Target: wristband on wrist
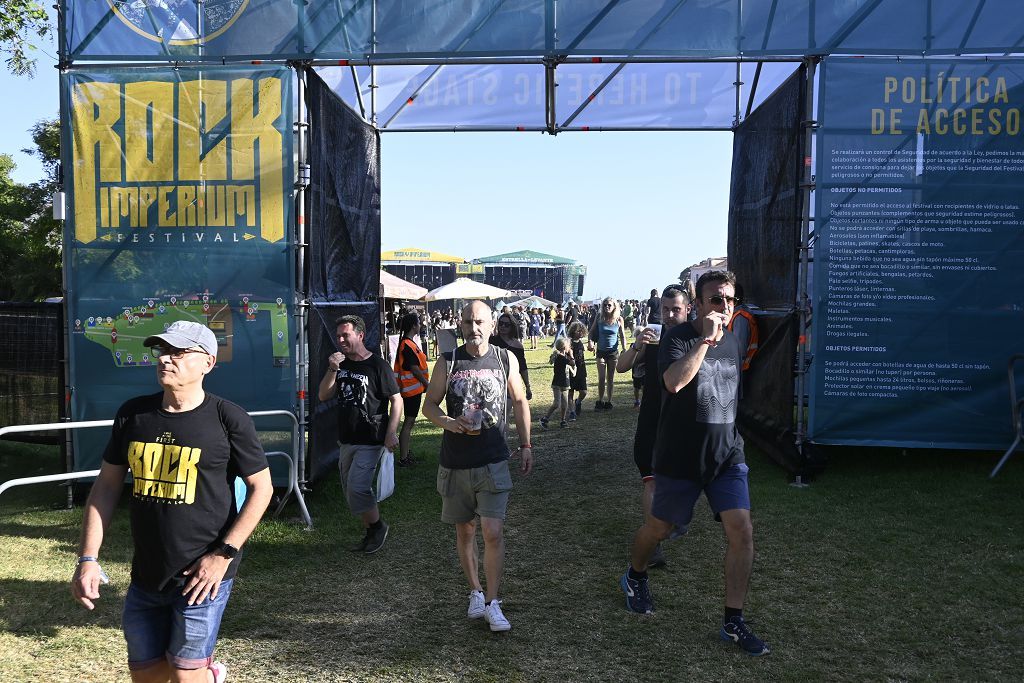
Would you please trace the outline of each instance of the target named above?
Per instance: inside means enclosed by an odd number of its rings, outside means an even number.
[[[708,338],[704,338],[703,340],[702,338],[702,343],[707,345],[712,348],[713,348],[717,346],[716,342]]]
[[[91,556],[87,556],[83,555],[78,558],[77,564],[81,565],[82,564],[88,562],[94,562],[98,563],[97,557]]]
[[[530,444],[524,444],[520,445],[520,450],[525,449],[531,449],[532,451],[532,445]]]

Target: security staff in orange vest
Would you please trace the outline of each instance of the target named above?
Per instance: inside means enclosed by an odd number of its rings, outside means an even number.
[[[732,319],[727,326],[727,329],[736,335],[741,347],[746,343],[741,371],[747,371],[758,350],[759,338],[758,326],[754,314],[745,306],[737,306]]]
[[[413,426],[419,413],[422,396],[429,382],[429,375],[426,357],[415,341],[419,336],[421,324],[416,313],[409,313],[400,321],[401,339],[395,356],[394,371],[404,404],[404,420],[399,436],[400,457],[397,464],[401,466],[412,466],[415,462],[410,453],[410,439]]]

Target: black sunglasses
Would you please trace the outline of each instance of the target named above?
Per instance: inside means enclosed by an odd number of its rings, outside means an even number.
[[[727,302],[731,305],[735,305],[738,300],[737,297],[731,296],[714,295],[707,298],[708,302],[714,305],[722,305]]]

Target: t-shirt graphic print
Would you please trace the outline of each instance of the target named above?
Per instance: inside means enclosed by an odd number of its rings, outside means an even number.
[[[140,499],[175,504],[190,504],[195,503],[198,468],[202,453],[202,448],[180,444],[172,432],[166,431],[155,438],[154,442],[129,441],[127,451],[127,461],[133,477],[133,496]]]
[[[739,369],[735,359],[731,357],[722,358],[704,359],[699,369],[697,383],[696,421],[707,424],[729,424],[735,422],[737,407],[738,381]]]
[[[474,410],[479,410],[483,413],[482,428],[487,429],[497,425],[504,414],[505,388],[506,382],[499,368],[473,368],[471,369],[456,369],[452,374],[450,382],[457,414],[468,414]]]
[[[363,418],[368,420],[368,411],[366,401],[368,392],[369,378],[365,375],[352,372],[348,370],[340,369],[337,373],[336,382],[338,389],[338,397],[339,407],[344,410],[357,410]]]

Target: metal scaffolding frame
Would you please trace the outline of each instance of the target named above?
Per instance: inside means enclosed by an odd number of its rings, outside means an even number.
[[[369,2],[370,28],[370,52],[338,59],[261,59],[204,56],[202,41],[196,55],[173,55],[165,50],[165,59],[116,61],[97,58],[77,62],[67,54],[66,0],[59,0],[57,22],[61,72],[133,67],[215,67],[231,65],[288,65],[295,70],[299,95],[295,131],[297,139],[297,177],[294,182],[296,279],[294,297],[296,325],[296,412],[301,451],[297,467],[299,485],[305,484],[305,434],[308,424],[306,403],[308,387],[307,330],[309,306],[306,266],[308,247],[305,226],[305,192],[311,181],[306,140],[311,126],[305,104],[306,70],[319,67],[347,68],[361,117],[382,132],[543,132],[553,135],[570,131],[730,131],[753,110],[764,65],[774,63],[803,63],[807,66],[806,119],[802,124],[806,156],[802,173],[803,214],[800,222],[799,273],[795,304],[800,316],[800,339],[797,352],[796,443],[801,449],[806,439],[804,398],[807,390],[808,360],[805,337],[811,311],[808,287],[813,222],[811,200],[814,187],[812,154],[815,131],[814,108],[816,65],[836,49],[882,5],[883,0],[868,0],[826,39],[815,45],[815,0],[809,0],[807,49],[801,54],[768,54],[770,37],[777,18],[779,0],[771,0],[759,53],[746,54],[740,49],[744,0],[736,0],[737,54],[728,56],[704,54],[640,54],[650,41],[687,2],[678,0],[635,46],[620,51],[592,50],[580,55],[581,45],[619,7],[619,0],[609,0],[562,50],[556,47],[558,34],[556,0],[546,0],[544,48],[518,56],[459,54],[502,8],[504,0],[493,7],[449,55],[423,54],[398,55],[378,52],[378,0],[360,0],[339,18],[317,47],[341,32],[351,48],[347,22]],[[687,63],[735,64],[735,114],[730,125],[702,127],[609,126],[571,127],[623,68],[631,64],[683,64]],[[403,129],[391,127],[431,80],[435,79],[445,67],[466,65],[534,65],[544,70],[544,124],[535,126],[449,125]],[[611,64],[615,69],[588,93],[583,103],[559,122],[556,107],[557,70],[560,65]],[[405,66],[436,67],[408,98],[383,124],[379,121],[378,96],[378,69]],[[964,54],[986,2],[976,0],[970,22],[965,28],[956,59],[985,59]],[[938,55],[932,51],[933,0],[928,0],[922,8],[925,17],[927,48],[903,58],[920,59]],[[756,65],[744,108],[742,64]],[[364,101],[357,67],[369,67],[369,107]],[[67,386],[71,387],[69,331],[64,320]],[[867,50],[861,54],[907,54],[908,50],[897,46],[887,51]],[[311,11],[298,2],[299,17],[308,11],[321,12],[326,3]],[[65,295],[67,291],[68,250],[64,251]],[[61,121],[68,120],[61,96]]]

